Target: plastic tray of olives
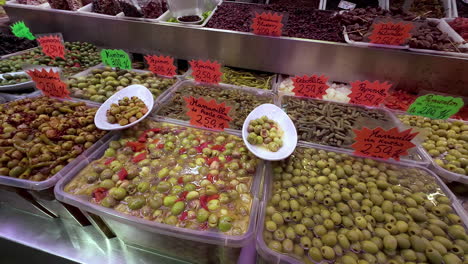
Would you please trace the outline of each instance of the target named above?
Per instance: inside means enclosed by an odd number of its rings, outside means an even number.
[[[221,84],[225,84],[237,86],[242,87],[257,88],[258,89],[274,91],[274,86],[276,82],[277,78],[277,74],[251,70],[239,69],[225,66],[220,69],[223,74],[221,78]],[[194,79],[191,75],[193,70],[190,68],[184,76],[188,79]]]
[[[33,82],[25,72],[16,72],[12,73],[0,74],[0,91],[13,91],[15,92],[20,91],[27,90],[34,87],[35,86]]]
[[[160,98],[163,98],[171,87],[176,84],[178,79],[176,77],[170,78],[158,76],[149,71],[133,69],[131,70],[117,70],[100,64],[77,74],[68,79],[67,82],[70,86],[71,96],[82,100],[102,103],[119,90],[133,84],[141,84],[148,88],[154,96],[155,101],[154,105],[156,106],[160,100]],[[105,86],[99,89],[98,85]]]
[[[463,263],[468,251],[468,236],[466,232],[467,215],[460,203],[447,186],[431,170],[415,165],[404,165],[394,162],[382,162],[371,159],[364,159],[341,152],[331,151],[327,148],[318,148],[298,147],[294,153],[286,160],[268,164],[264,184],[264,191],[259,214],[259,230],[257,234],[257,250],[264,259],[271,263],[450,263]]]
[[[351,153],[353,151],[351,146],[354,142],[355,135],[352,129],[361,129],[364,127],[373,128],[380,127],[384,129],[389,129],[394,127],[403,128],[400,122],[392,112],[386,109],[324,100],[286,95],[281,95],[279,100],[282,108],[289,116],[294,123],[297,129],[299,141],[313,147],[317,144],[334,148]],[[430,161],[420,146],[416,146],[408,151],[409,155],[401,158],[402,161],[412,163],[426,167],[430,166]]]
[[[404,125],[422,129],[428,132],[426,138],[422,144],[422,148],[425,152],[426,158],[432,162],[432,167],[437,174],[448,181],[455,181],[468,184],[468,122],[454,119],[440,120],[435,120],[425,117],[408,115],[404,112],[398,111],[398,116]]]
[[[271,91],[245,87],[241,87],[224,84],[213,85],[205,84],[198,84],[192,80],[186,80],[180,82],[170,89],[168,93],[161,99],[159,104],[154,111],[154,114],[164,118],[173,122],[178,122],[183,121],[182,123],[188,124],[189,118],[186,114],[188,110],[185,105],[184,97],[192,96],[197,97],[203,97],[207,100],[215,99],[217,103],[225,102],[227,105],[232,107],[229,115],[233,120],[229,123],[229,128],[224,130],[233,133],[239,133],[242,127],[244,121],[248,114],[259,105],[267,103],[271,103],[275,104],[277,99],[276,95]]]
[[[44,190],[54,186],[56,182],[72,168],[82,162],[110,137],[109,133],[97,130],[94,126],[94,115],[89,115],[79,106],[70,106],[74,109],[79,108],[79,111],[73,111],[68,103],[84,103],[71,100],[50,99],[44,96],[38,98],[35,92],[36,97],[21,97],[17,100],[0,105],[1,110],[5,105],[9,107],[0,111],[2,138],[0,142],[0,175],[5,175],[0,177],[0,185],[10,186],[38,191]],[[72,111],[79,114],[72,124],[62,124],[61,118],[54,119],[53,116]],[[28,126],[35,126],[36,124],[40,126],[44,133],[34,130],[35,136],[32,140],[28,135]],[[67,130],[63,132],[59,132],[53,128],[46,125],[65,126]],[[85,129],[86,137],[74,135],[78,129]],[[67,156],[58,156],[53,153],[59,153],[68,151],[68,160],[63,159]],[[9,122],[3,122],[4,111],[6,112]],[[44,122],[39,120],[44,118],[49,119],[51,123]],[[54,106],[55,103],[61,103],[62,101],[68,104]],[[25,111],[15,112],[17,106]],[[15,143],[8,143],[9,140],[19,140]],[[41,114],[42,118],[36,118],[37,114]],[[25,162],[33,165],[26,167]],[[85,105],[89,107],[96,107],[93,105]],[[16,128],[10,124],[17,124]],[[78,119],[84,124],[80,125]],[[19,127],[21,130],[15,133]],[[57,142],[61,144],[56,146]],[[64,139],[65,135],[68,139]]]
[[[115,136],[107,141],[89,158],[72,169],[55,187],[55,193],[58,200],[102,217],[151,232],[153,238],[157,234],[204,243],[233,247],[242,247],[254,237],[255,220],[258,207],[258,194],[263,171],[263,163],[248,152],[241,138],[235,135],[168,123],[160,120],[148,119],[125,131],[121,137]],[[127,171],[126,176],[119,177],[123,167]],[[222,221],[224,214],[232,218],[227,222]],[[118,236],[124,230],[114,230]]]

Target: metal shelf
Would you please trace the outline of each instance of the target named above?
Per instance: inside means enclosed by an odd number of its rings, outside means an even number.
[[[468,73],[468,59],[416,53],[387,49],[355,47],[340,43],[292,38],[259,36],[247,33],[205,28],[193,28],[176,25],[159,24],[150,22],[130,20],[117,17],[103,17],[76,12],[7,4],[5,8],[12,21],[24,20],[34,34],[43,33],[61,32],[68,41],[87,41],[103,47],[118,48],[137,53],[148,53],[157,52],[174,56],[179,59],[213,59],[230,66],[295,75],[316,73],[327,74],[333,81],[349,81],[358,79],[383,80],[391,81],[401,89],[415,91],[423,89],[468,96]]]
[[[64,260],[72,261],[80,263],[111,263],[115,264],[134,263],[158,263],[165,264],[188,263],[176,259],[170,258],[156,252],[152,252],[126,245],[117,238],[109,239],[104,238],[93,226],[82,227],[68,223],[57,218],[45,218],[13,209],[8,208],[2,204],[0,207],[0,237],[13,242],[57,256]],[[0,256],[0,262],[5,263],[10,263],[12,262],[2,261],[2,256]],[[26,254],[27,250],[24,250],[22,254]],[[2,247],[2,250],[7,250],[7,248]]]

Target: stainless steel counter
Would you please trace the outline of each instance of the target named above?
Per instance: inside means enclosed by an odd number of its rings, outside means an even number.
[[[226,65],[295,75],[300,74],[321,73],[329,75],[331,80],[340,81],[347,81],[359,79],[369,79],[388,80],[407,90],[415,90],[424,89],[468,96],[468,59],[424,54],[385,49],[353,47],[346,44],[291,38],[258,36],[246,33],[205,28],[190,28],[177,25],[169,25],[131,20],[115,17],[102,17],[75,12],[7,5],[5,8],[12,21],[24,20],[35,34],[41,33],[62,32],[66,40],[75,41],[88,41],[100,46],[124,49],[131,52],[140,53],[159,52],[182,59],[215,59]]]

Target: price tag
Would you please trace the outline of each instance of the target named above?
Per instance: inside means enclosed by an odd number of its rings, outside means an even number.
[[[30,30],[25,24],[23,21],[20,21],[15,23],[11,26],[10,27],[14,35],[19,38],[26,38],[30,40],[34,40],[36,39],[30,31]]]
[[[356,6],[356,4],[354,3],[343,0],[341,0],[339,4],[338,5],[339,8],[347,10],[353,10]]]
[[[411,37],[410,31],[414,28],[412,23],[407,23],[400,22],[396,23],[390,22],[378,22],[373,25],[373,29],[369,38],[371,43],[379,44],[392,45],[402,45],[406,43]]]
[[[411,133],[411,128],[400,132],[397,128],[393,128],[387,131],[379,127],[374,129],[364,128],[361,130],[353,130],[356,135],[354,139],[356,142],[351,146],[354,150],[354,154],[362,156],[367,156],[377,158],[386,159],[393,158],[399,162],[400,156],[408,155],[408,149],[416,146],[411,141],[419,132]]]
[[[252,25],[253,33],[259,35],[278,36],[282,35],[283,24],[282,22],[283,18],[283,14],[279,13],[275,13],[267,12],[259,13],[255,12],[255,16],[253,19]]]
[[[445,96],[432,94],[428,94],[423,96],[418,97],[410,106],[407,111],[409,114],[422,116],[427,117],[434,119],[446,119],[455,114],[463,107],[464,101],[460,98],[456,98],[449,96]]]
[[[45,95],[50,97],[69,98],[69,92],[65,83],[61,81],[59,72],[55,72],[52,68],[48,71],[43,68],[41,69],[36,69],[25,71],[32,79],[35,83],[37,88],[41,90]]]
[[[50,58],[54,59],[57,57],[63,58],[65,61],[65,48],[61,39],[59,36],[55,36],[52,35],[48,36],[42,36],[37,38],[37,40],[42,48],[43,53],[47,56],[52,57]]]
[[[192,68],[192,75],[196,82],[210,83],[214,84],[218,84],[221,80],[222,73],[221,70],[221,66],[218,62],[214,61],[212,62],[208,60],[207,61],[197,60],[198,61],[193,60],[189,62]]]
[[[0,5],[5,5],[6,4],[6,0],[0,0]]]
[[[314,75],[310,76],[305,75],[301,77],[299,76],[292,78],[294,88],[292,91],[298,96],[302,96],[322,99],[326,92],[329,87],[327,84],[329,78],[323,75],[321,76]]]
[[[102,49],[101,54],[102,62],[106,65],[110,67],[124,69],[131,69],[131,61],[129,56],[125,51],[117,49]]]
[[[218,130],[223,130],[229,127],[229,123],[233,119],[229,116],[229,112],[232,107],[226,106],[224,102],[219,104],[213,99],[207,102],[203,97],[197,98],[191,97],[184,97],[185,102],[186,100],[186,105],[189,110],[187,114],[190,118],[190,124],[201,127]]]
[[[164,76],[173,77],[177,74],[176,72],[176,68],[174,65],[174,58],[173,58],[169,56],[164,56],[148,55],[146,56],[145,57],[146,61],[149,66],[149,70],[153,72],[155,74]]]
[[[379,81],[371,82],[367,81],[356,81],[351,83],[352,89],[351,88],[352,93],[348,95],[350,98],[350,103],[354,104],[358,104],[368,106],[377,106],[384,100],[388,93],[388,89],[393,85],[387,82],[380,83]]]

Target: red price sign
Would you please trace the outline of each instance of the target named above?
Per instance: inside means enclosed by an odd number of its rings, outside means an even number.
[[[216,61],[212,62],[208,60],[207,61],[197,60],[198,61],[193,60],[189,62],[192,68],[192,76],[194,77],[195,81],[199,82],[217,84],[221,81],[222,72],[221,71],[221,65],[217,62]]]
[[[408,41],[411,36],[410,31],[414,28],[413,24],[400,22],[399,23],[387,22],[378,22],[373,25],[373,29],[371,34],[369,37],[371,43],[379,44],[392,45],[402,45]]]
[[[388,89],[393,85],[387,82],[380,83],[379,81],[371,82],[367,81],[356,81],[351,83],[352,89],[351,88],[352,93],[349,95],[350,99],[350,103],[363,105],[370,106],[378,106],[382,102],[383,102],[388,93]]]
[[[299,76],[292,78],[294,89],[292,90],[297,96],[301,96],[322,99],[326,92],[329,87],[327,84],[329,78],[323,75],[319,76],[316,75],[308,76],[305,75],[301,77]]]
[[[37,40],[42,48],[42,50],[44,54],[54,59],[58,57],[65,59],[65,48],[59,36],[54,36],[50,35],[52,36],[46,36],[38,37]]]
[[[151,71],[155,74],[164,76],[173,77],[177,74],[176,72],[176,68],[174,65],[174,58],[173,58],[169,56],[164,56],[148,55],[146,56],[145,57],[147,63],[148,63],[150,71]]]
[[[267,12],[259,13],[255,12],[255,16],[253,19],[252,26],[253,33],[259,35],[278,36],[282,35],[283,24],[282,22],[283,18],[283,14],[279,13],[275,13]]]
[[[65,83],[61,81],[59,72],[56,72],[51,69],[48,71],[44,68],[41,70],[37,69],[26,71],[26,72],[32,79],[36,83],[36,87],[41,90],[42,90],[45,95],[50,97],[69,98],[69,92]]]
[[[219,104],[213,99],[207,102],[203,97],[197,98],[191,97],[184,97],[185,102],[186,100],[186,105],[189,110],[187,114],[190,118],[190,124],[201,127],[218,130],[223,130],[229,127],[229,123],[233,119],[229,116],[229,112],[232,107],[226,106],[224,102]]]
[[[356,142],[351,146],[354,150],[354,154],[364,156],[386,159],[393,158],[399,162],[400,156],[408,155],[408,149],[416,146],[411,141],[419,132],[411,133],[411,128],[401,132],[396,128],[393,128],[387,131],[379,127],[372,130],[368,128],[364,128],[361,130],[353,130],[356,135],[355,140]]]

